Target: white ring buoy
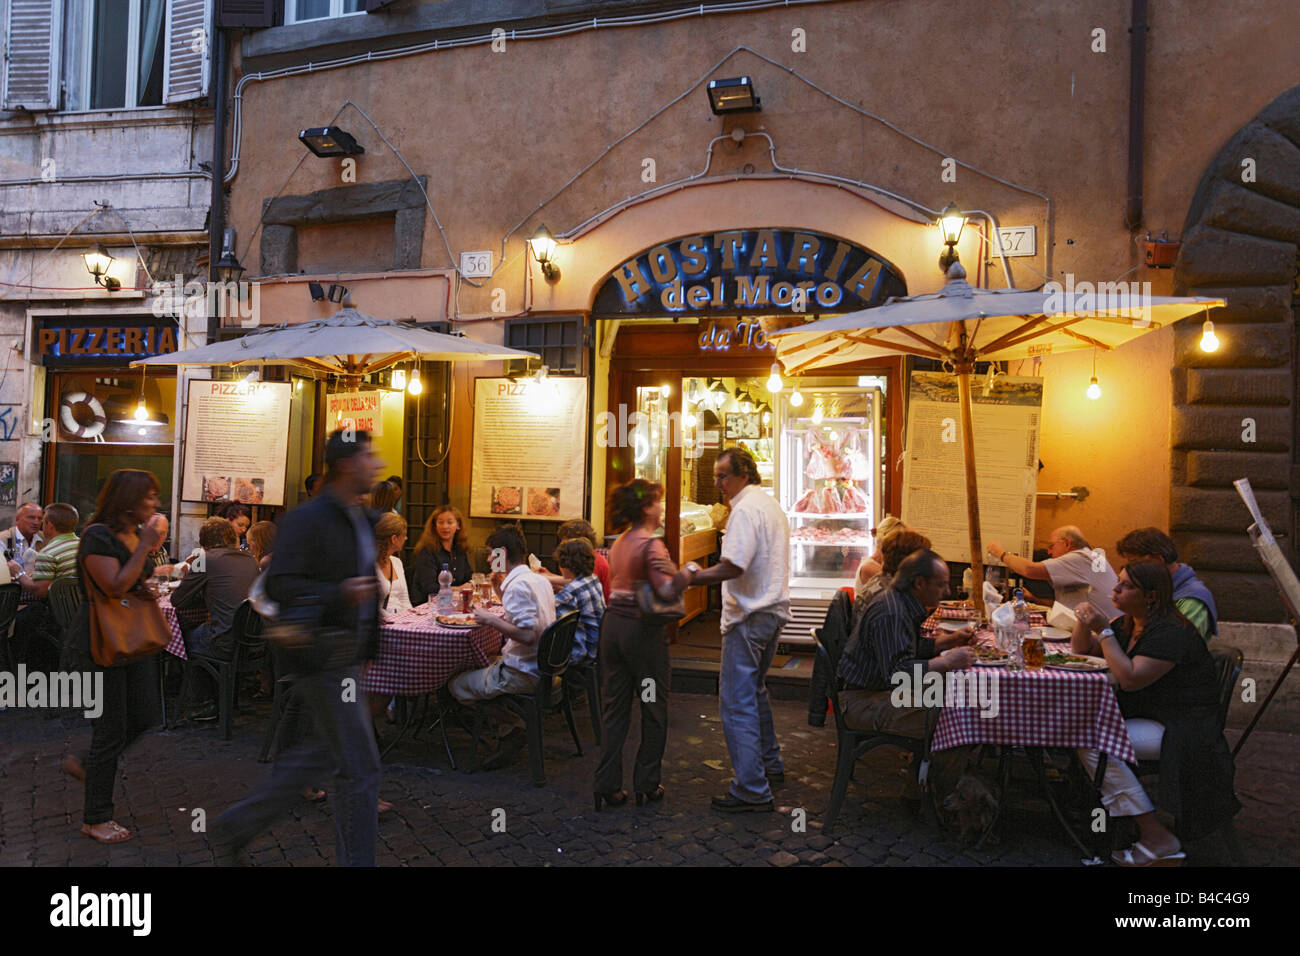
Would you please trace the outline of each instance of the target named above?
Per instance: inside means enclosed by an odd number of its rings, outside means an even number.
[[[60,422],[65,431],[75,436],[83,438],[97,438],[105,431],[107,421],[103,405],[96,397],[84,392],[66,392],[60,399]],[[79,424],[73,414],[73,407],[78,404],[86,404],[93,414],[93,421],[87,425]]]

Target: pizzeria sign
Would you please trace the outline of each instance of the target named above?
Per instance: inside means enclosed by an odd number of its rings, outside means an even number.
[[[763,312],[819,313],[852,311],[881,304],[889,297],[907,294],[903,277],[891,264],[871,251],[846,240],[814,232],[767,228],[754,228],[684,236],[663,242],[622,263],[609,276],[596,295],[592,312],[598,317],[709,315]]]

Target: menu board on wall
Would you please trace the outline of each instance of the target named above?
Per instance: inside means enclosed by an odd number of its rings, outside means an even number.
[[[224,382],[194,379],[189,382],[182,492],[183,501],[234,502],[282,506],[285,502],[285,480],[292,385],[286,383]]]
[[[1042,398],[1042,378],[997,377],[988,395],[983,395],[983,380],[973,384],[972,413],[982,546],[995,539],[1014,554],[1028,555],[1033,553],[1038,454]],[[934,550],[949,562],[970,563],[970,547],[965,494],[965,474],[957,377],[948,373],[914,372],[910,378],[902,514],[902,520],[930,538]]]
[[[505,378],[476,378],[471,465],[470,516],[560,521],[583,516],[585,494],[587,413],[587,379],[567,376],[514,383]]]

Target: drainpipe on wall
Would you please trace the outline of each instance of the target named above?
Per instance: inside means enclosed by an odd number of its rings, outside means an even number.
[[[214,125],[211,191],[209,222],[209,281],[216,282],[219,278],[215,269],[221,255],[221,243],[225,225],[223,193],[226,112],[227,112],[226,79],[228,52],[228,41],[224,32],[218,25],[216,8],[218,4],[213,4],[211,28],[215,46],[212,81],[214,93]],[[209,314],[207,338],[209,343],[214,342],[218,329],[218,320],[216,314]]]
[[[1143,218],[1143,148],[1146,41],[1148,29],[1146,0],[1133,0],[1130,26],[1131,46],[1127,197],[1124,220],[1125,226],[1131,233],[1141,229]]]

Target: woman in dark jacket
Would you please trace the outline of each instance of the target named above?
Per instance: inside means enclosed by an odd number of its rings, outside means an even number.
[[[448,565],[452,578],[452,584],[457,587],[471,580],[473,574],[467,554],[467,539],[463,517],[459,510],[449,505],[443,505],[434,511],[427,521],[412,557],[409,581],[410,600],[413,606],[420,606],[437,594],[440,588],[438,578],[444,564]]]
[[[115,822],[113,797],[119,756],[139,734],[158,722],[160,710],[156,657],[149,657],[119,666],[100,668],[90,656],[90,600],[83,602],[76,625],[75,642],[85,658],[83,668],[103,675],[102,711],[94,720],[90,752],[82,759],[70,756],[63,761],[64,770],[75,779],[84,780],[85,799],[81,833],[101,843],[119,843],[131,839],[133,834]],[[159,484],[150,472],[123,468],[111,474],[98,495],[96,510],[82,536],[77,559],[82,574],[91,577],[99,590],[113,599],[123,598],[133,589],[145,586],[153,571],[147,557],[167,538],[167,518],[157,513]],[[82,578],[83,593],[88,583]]]
[[[624,531],[610,549],[611,597],[602,624],[598,656],[603,671],[603,753],[595,775],[595,809],[625,804],[628,794],[622,788],[624,743],[629,729],[632,698],[635,693],[641,702],[641,740],[632,776],[638,804],[660,801],[665,793],[660,783],[667,728],[667,695],[670,673],[667,637],[662,619],[646,618],[639,611],[635,591],[647,580],[662,600],[674,600],[689,584],[689,572],[675,568],[662,540],[653,536],[663,518],[663,487],[641,478],[615,488],[610,497],[610,527]],[[646,680],[652,681],[652,693],[645,694]]]
[[[1193,839],[1225,824],[1241,807],[1233,791],[1234,766],[1218,721],[1219,683],[1213,659],[1195,628],[1178,612],[1174,604],[1172,580],[1166,567],[1159,563],[1133,563],[1121,571],[1111,598],[1123,615],[1108,623],[1087,603],[1076,608],[1079,621],[1072,634],[1072,650],[1076,653],[1103,655],[1118,686],[1117,695],[1136,755],[1139,760],[1160,758],[1158,804],[1177,819],[1181,833],[1176,837],[1157,820],[1154,806],[1131,769],[1121,761],[1109,759],[1102,785],[1102,801],[1114,816],[1135,816],[1140,832],[1138,843],[1113,855],[1115,862],[1125,866],[1180,865],[1185,858],[1179,839]],[[1079,751],[1083,763],[1095,774],[1098,758],[1097,751]]]

